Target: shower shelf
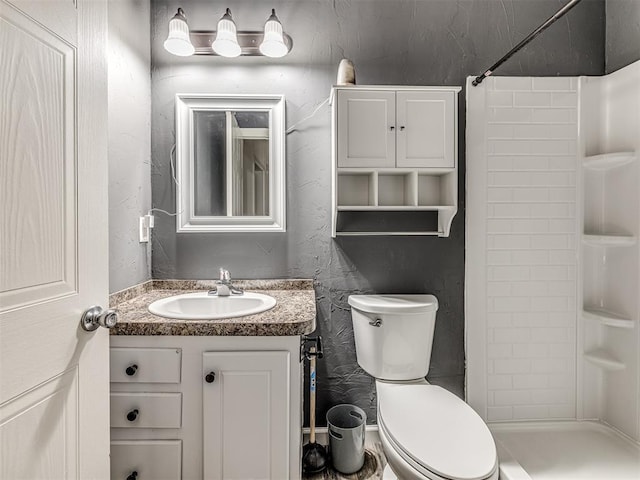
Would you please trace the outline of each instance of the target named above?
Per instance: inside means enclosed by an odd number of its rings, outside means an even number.
[[[596,349],[584,353],[584,358],[591,363],[597,366],[606,370],[613,371],[617,371],[625,369],[626,365],[611,355],[610,353],[603,349]]]
[[[613,247],[623,247],[632,246],[637,243],[637,239],[635,236],[617,235],[603,235],[583,234],[583,242],[590,246]]]
[[[634,328],[635,322],[632,320],[606,310],[593,308],[585,308],[583,310],[583,317],[586,319],[598,321],[603,325],[610,327],[630,329]]]
[[[583,164],[584,168],[592,170],[607,170],[628,164],[636,159],[636,155],[635,152],[618,152],[614,153],[611,153],[585,157],[585,160]]]

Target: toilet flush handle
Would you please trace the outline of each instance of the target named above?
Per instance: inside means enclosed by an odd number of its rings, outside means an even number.
[[[380,318],[376,318],[374,319],[369,321],[369,325],[373,326],[374,327],[381,327],[382,325],[382,319]]]

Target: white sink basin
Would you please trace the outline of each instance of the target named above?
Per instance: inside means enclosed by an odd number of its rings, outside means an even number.
[[[246,292],[242,295],[234,295],[226,297],[220,297],[203,292],[198,292],[163,298],[152,303],[147,307],[150,313],[167,318],[191,320],[211,320],[247,316],[263,312],[272,308],[276,305],[276,300],[270,296],[256,293]]]

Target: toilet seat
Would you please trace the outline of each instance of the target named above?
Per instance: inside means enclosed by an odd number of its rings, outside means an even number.
[[[390,383],[377,381],[378,405],[378,420],[382,434],[400,456],[417,471],[428,478],[455,480],[484,480],[492,477],[497,471],[497,455],[494,441],[487,426],[471,407],[453,394],[442,388],[425,382],[417,383]]]

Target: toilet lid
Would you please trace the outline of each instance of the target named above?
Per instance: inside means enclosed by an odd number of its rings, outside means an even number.
[[[497,462],[496,447],[488,427],[470,406],[453,394],[438,386],[425,384],[397,384],[377,382],[377,387],[380,422],[384,425],[386,432],[403,452],[418,464],[442,477],[458,480],[473,480],[486,479],[494,472]]]

